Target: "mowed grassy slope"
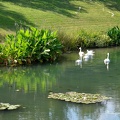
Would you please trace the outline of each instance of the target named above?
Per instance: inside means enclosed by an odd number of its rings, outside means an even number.
[[[67,0],[1,0],[0,3],[0,40],[2,41],[4,40],[4,36],[11,33],[15,33],[15,22],[21,22],[31,26],[36,27],[39,29],[43,28],[46,29],[57,30],[69,35],[70,36],[77,36],[79,32],[81,29],[85,29],[87,31],[96,31],[94,32],[101,31],[107,31],[108,29],[118,25],[119,27],[120,25],[120,1],[118,0]],[[80,11],[79,7],[81,7]]]

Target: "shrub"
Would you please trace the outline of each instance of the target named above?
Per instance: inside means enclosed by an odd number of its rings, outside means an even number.
[[[110,37],[112,41],[111,40],[111,45],[120,45],[120,30],[118,26],[116,26],[114,27],[107,32],[109,33],[107,33],[109,37]]]
[[[95,42],[96,47],[106,47],[110,46],[111,40],[112,39],[108,38],[110,37],[105,34],[98,34],[97,38]]]
[[[90,47],[95,47],[96,35],[97,34],[91,33],[87,33],[86,31],[82,30],[81,30],[78,36],[77,40],[77,44],[80,46],[85,48]]]
[[[44,62],[52,62],[56,60],[62,52],[61,50],[62,46],[62,45],[58,39],[57,36],[57,32],[53,32],[50,30],[38,30],[37,28],[32,27],[25,29],[22,28],[16,32],[16,35],[8,35],[6,36],[6,40],[4,44],[1,49],[1,54],[0,58],[3,58],[5,63],[6,60],[6,64],[12,64],[16,62],[20,64],[26,63],[37,62],[35,61]]]

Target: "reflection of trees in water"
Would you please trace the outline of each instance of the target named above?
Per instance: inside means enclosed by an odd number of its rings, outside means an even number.
[[[120,76],[116,76],[115,78],[114,76],[114,82],[112,77],[112,80],[109,79],[109,82],[100,89],[100,92],[112,98],[111,100],[107,101],[107,103],[105,105],[106,108],[104,112],[100,114],[99,118],[100,120],[104,119],[108,119],[111,118],[111,120],[117,119],[116,120],[120,119],[120,88],[119,83],[119,79],[118,77]],[[104,118],[105,116],[106,114],[106,118]],[[111,115],[112,117],[112,118],[110,117]]]
[[[103,105],[100,103],[96,104],[92,104],[86,105],[82,104],[78,105],[78,104],[75,106],[71,105],[73,106],[69,105],[71,106],[68,106],[67,116],[68,114],[69,120],[71,116],[72,117],[74,114],[74,117],[81,118],[78,120],[85,120],[89,119],[96,120],[103,111],[104,113],[105,107],[103,103]]]
[[[51,66],[41,66],[25,67],[10,68],[6,69],[8,68],[1,69],[0,74],[1,74],[0,78],[1,76],[0,86],[3,86],[4,83],[6,83],[10,85],[10,86],[14,86],[14,89],[22,89],[26,92],[30,91],[28,90],[32,90],[34,91],[39,90],[45,92],[47,90],[51,89],[56,83],[57,74],[55,73],[58,72],[59,74],[58,69],[58,68],[54,66],[50,65]]]
[[[86,104],[79,104],[67,102],[56,100],[51,100],[49,108],[50,108],[49,113],[51,116],[51,120],[55,119],[56,115],[57,116],[62,119],[64,118],[64,120],[86,120],[90,119],[95,120],[98,118],[99,118],[99,117],[102,112],[103,114],[106,109],[105,105],[100,103],[96,104],[84,105]]]

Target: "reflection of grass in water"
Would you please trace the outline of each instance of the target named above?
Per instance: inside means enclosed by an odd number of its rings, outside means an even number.
[[[55,68],[50,69],[48,68],[44,68],[36,67],[34,68],[30,67],[32,68],[22,69],[24,68],[20,69],[18,68],[16,69],[12,68],[2,71],[0,71],[2,75],[1,74],[0,86],[3,86],[4,83],[7,83],[12,86],[15,86],[14,89],[24,89],[25,92],[29,92],[27,91],[32,90],[36,91],[39,90],[44,92],[48,89],[51,89],[56,83],[56,75],[53,73],[56,72],[56,68],[54,69]]]

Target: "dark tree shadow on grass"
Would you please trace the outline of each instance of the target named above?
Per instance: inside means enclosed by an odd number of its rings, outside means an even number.
[[[34,24],[29,22],[24,16],[19,13],[12,11],[4,9],[6,8],[6,7],[0,4],[0,28],[7,29],[5,30],[9,29],[14,31],[16,29],[15,24],[15,22],[20,23],[20,22],[25,24],[28,25],[32,25],[33,27]]]
[[[76,17],[76,15],[75,14],[70,12],[70,11],[74,11],[77,12],[78,10],[79,6],[72,3],[70,1],[72,0],[3,0],[5,1],[12,2],[12,3],[23,7],[27,7],[39,10],[46,11],[50,11],[64,15],[68,17]],[[82,0],[80,1],[87,2],[90,4],[92,4],[94,2],[101,2],[107,7],[112,10],[116,10],[120,11],[120,0]],[[82,7],[82,8],[81,12],[86,13],[87,13],[87,10],[82,6],[79,7]],[[78,1],[80,0],[76,0],[74,1]]]
[[[100,2],[104,4],[104,6],[112,10],[120,11],[120,0],[80,0],[86,2],[90,4],[94,3],[95,2]]]
[[[68,17],[75,18],[77,18],[75,13],[72,11],[78,12],[78,10],[79,6],[72,3],[70,1],[72,0],[5,0],[3,1],[11,2],[13,4],[18,5],[23,7],[27,7],[39,10],[46,11],[50,11],[64,15]],[[16,20],[16,22],[20,22],[20,21],[30,25],[34,26],[34,24],[29,22],[22,14],[12,11],[10,11],[6,10],[4,6],[3,7],[1,3],[0,6],[0,27],[6,29],[12,29],[15,27],[13,27]],[[120,0],[80,0],[82,1],[90,3],[88,4],[93,4],[91,3],[98,1],[96,2],[101,2],[107,7],[112,10],[116,10],[120,11],[120,6],[119,8],[120,2]],[[87,13],[87,10],[82,6],[79,7],[82,7],[81,12],[82,13]],[[73,12],[70,12],[71,11]]]
[[[108,8],[112,10],[120,11],[120,0],[108,0],[110,1],[106,0],[107,1],[104,0],[104,5]]]
[[[50,11],[64,15],[68,17],[76,17],[76,14],[70,12],[70,11],[74,11],[77,12],[79,7],[80,6],[70,3],[70,0],[3,0],[6,1],[11,2],[15,4],[20,6],[27,7],[39,10],[46,11]],[[82,12],[87,12],[83,7]]]

